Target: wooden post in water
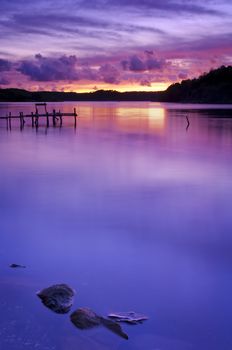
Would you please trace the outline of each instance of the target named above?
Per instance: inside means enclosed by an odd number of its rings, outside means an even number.
[[[186,116],[187,123],[186,130],[187,131],[190,125],[189,119],[187,115]]]
[[[32,127],[34,127],[34,113],[32,111],[31,114]]]
[[[53,113],[53,126],[56,126],[56,112],[54,108]]]
[[[8,114],[6,114],[6,119],[5,117],[6,121],[6,125],[8,131]]]
[[[20,114],[20,128],[22,131],[23,125],[23,121],[22,112],[18,113]]]
[[[22,111],[22,121],[24,127],[25,122],[24,115]]]
[[[36,108],[35,122],[36,128],[38,128],[39,124],[39,119],[38,108]]]
[[[49,126],[49,115],[47,111],[46,112],[47,126],[48,128]],[[46,106],[45,109],[46,111]]]
[[[11,131],[11,112],[9,112],[9,127]]]
[[[74,108],[74,126],[76,129],[76,116],[77,118],[76,108]]]
[[[59,113],[60,123],[60,127],[62,127],[62,121],[63,123],[62,119],[62,115],[60,110],[59,109]]]

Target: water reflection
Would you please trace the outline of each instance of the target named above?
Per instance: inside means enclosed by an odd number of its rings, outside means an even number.
[[[50,127],[45,135],[45,125],[41,125],[37,134],[27,123],[22,133],[15,124],[10,133],[0,124],[1,171],[0,176],[0,206],[1,240],[0,251],[1,277],[0,301],[1,305],[0,328],[0,347],[5,350],[38,349],[105,349],[150,350],[221,349],[230,350],[232,346],[231,325],[232,318],[231,295],[232,290],[231,273],[231,254],[232,156],[232,120],[225,116],[226,110],[195,111],[192,107],[134,103],[65,103],[53,104],[49,107],[66,111],[78,107],[80,117],[77,122],[77,133],[73,129],[73,121],[65,120],[61,129]],[[44,286],[66,282],[77,291],[74,308],[88,306],[102,316],[111,312],[136,310],[149,316],[149,321],[136,327],[124,326],[129,336],[128,342],[101,328],[80,334],[77,329],[70,327],[69,316],[60,318],[41,306],[35,293]],[[0,114],[10,110],[31,112],[33,105],[28,104],[0,105]],[[21,262],[27,269],[11,269],[7,267],[13,262]],[[191,123],[186,134],[186,113]]]

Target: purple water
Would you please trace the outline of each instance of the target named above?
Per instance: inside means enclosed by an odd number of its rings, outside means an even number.
[[[11,131],[6,129],[5,121],[0,121],[0,274],[1,278],[0,299],[0,349],[7,350],[98,350],[223,350],[232,350],[232,252],[232,118],[232,111],[226,106],[163,105],[154,103],[85,103],[48,104],[48,110],[55,108],[71,112],[77,106],[80,117],[74,130],[72,118],[64,121],[62,128],[47,128],[43,120],[38,129],[32,128],[29,120],[21,132],[18,121],[13,122]],[[36,295],[37,291],[55,283],[67,283],[77,291],[73,311],[79,307],[89,307],[103,316],[113,311],[135,311],[146,314],[150,319],[143,324],[135,326],[122,325],[129,337],[128,342],[103,328],[81,331],[72,325],[68,315],[58,315],[43,306]],[[31,112],[34,108],[33,104],[0,104],[0,116],[10,112]],[[26,265],[26,269],[9,269],[11,263]],[[191,124],[187,130],[186,114]]]

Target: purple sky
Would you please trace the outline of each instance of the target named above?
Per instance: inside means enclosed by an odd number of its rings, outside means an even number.
[[[232,0],[207,0],[203,1],[195,0],[90,0],[86,1],[76,0],[39,0],[35,1],[27,0],[0,0],[1,15],[0,20],[0,87],[7,87],[11,86],[36,90],[40,89],[82,91],[91,91],[101,88],[123,90],[151,90],[163,89],[173,82],[187,78],[191,78],[218,66],[232,64]]]

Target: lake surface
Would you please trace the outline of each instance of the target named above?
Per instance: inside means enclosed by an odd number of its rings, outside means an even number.
[[[72,118],[64,121],[62,128],[46,127],[42,121],[38,129],[32,128],[29,120],[21,132],[16,120],[11,130],[6,130],[5,121],[0,121],[0,274],[1,278],[0,299],[0,348],[4,350],[188,350],[232,350],[232,342],[232,117],[232,107],[224,106],[201,106],[148,103],[84,103],[49,104],[48,109],[55,108],[70,112],[77,106],[80,116],[75,130]],[[87,306],[102,315],[119,311],[134,311],[146,314],[149,320],[137,326],[122,325],[129,338],[128,342],[104,328],[82,331],[72,326],[68,315],[58,315],[43,306],[36,294],[38,290],[57,283],[67,283],[76,290],[75,302],[72,310]],[[0,116],[10,112],[32,112],[34,104],[4,104],[0,105]],[[11,263],[26,265],[26,269],[9,269]],[[186,114],[191,124],[187,130]]]

